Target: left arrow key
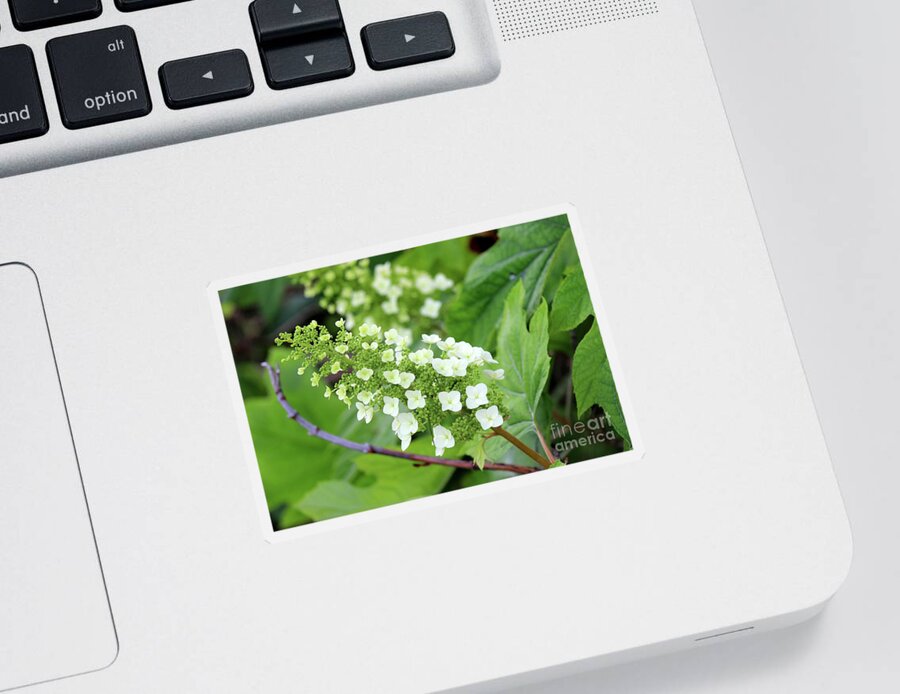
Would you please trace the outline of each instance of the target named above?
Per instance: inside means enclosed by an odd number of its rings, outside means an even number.
[[[249,96],[255,89],[248,61],[244,52],[238,49],[226,51],[167,62],[159,70],[159,77],[166,104],[173,109],[181,109]]]

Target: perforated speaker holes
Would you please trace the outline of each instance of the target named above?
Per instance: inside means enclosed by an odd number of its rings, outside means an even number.
[[[600,24],[635,18],[658,13],[657,0],[493,0],[493,5],[499,24],[503,41],[510,41]]]

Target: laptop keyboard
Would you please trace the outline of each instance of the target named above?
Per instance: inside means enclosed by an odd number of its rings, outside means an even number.
[[[0,176],[209,135],[482,83],[494,78],[499,67],[483,0],[381,0],[255,0],[248,5],[195,0],[0,0],[8,4],[10,27],[0,13]],[[201,45],[220,49],[192,54],[190,42],[177,45],[164,33],[167,23],[178,36],[204,16],[210,20]],[[108,147],[101,136],[91,136],[89,147],[80,146],[67,131],[108,128]],[[348,84],[337,89],[310,91],[304,96],[278,96],[339,80]],[[176,120],[164,113],[206,109],[209,117]],[[217,23],[227,18],[229,27],[221,40],[214,39]],[[248,101],[244,117],[236,118],[239,106],[225,102]],[[143,143],[137,120],[149,123]],[[82,23],[105,26],[82,31]],[[135,121],[134,126],[115,125],[122,121]],[[161,60],[167,50],[180,51]],[[229,46],[227,36],[239,37]],[[396,70],[398,77],[382,76]],[[150,18],[142,27],[141,15]]]

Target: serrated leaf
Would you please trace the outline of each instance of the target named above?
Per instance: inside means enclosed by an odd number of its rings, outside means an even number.
[[[492,347],[507,296],[514,285],[520,281],[524,289],[524,306],[529,315],[536,309],[562,249],[574,248],[567,218],[563,215],[499,230],[499,241],[471,264],[459,294],[447,307],[446,319],[449,333],[458,339],[463,339],[486,348]]]
[[[588,316],[593,314],[593,308],[586,284],[582,268],[578,266],[574,266],[565,277],[557,290],[552,306],[550,324],[553,331],[565,331],[572,330],[580,325]]]
[[[631,441],[606,352],[596,319],[576,349],[574,357],[572,377],[578,417],[580,417],[594,405],[600,405],[616,433],[627,442]]]
[[[524,305],[526,295],[523,283],[518,282],[508,294],[498,332],[497,349],[497,358],[505,371],[505,377],[500,386],[506,396],[509,416],[503,428],[537,449],[536,423],[540,418],[541,404],[550,370],[548,314],[547,304],[542,299],[529,324]],[[488,441],[486,448],[491,459],[498,459],[510,446],[504,439],[493,438]]]

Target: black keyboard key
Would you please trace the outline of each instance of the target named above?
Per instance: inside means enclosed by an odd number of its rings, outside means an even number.
[[[24,45],[0,48],[0,144],[42,135],[48,131],[48,123],[33,54],[30,48]]]
[[[262,50],[263,63],[268,83],[274,89],[285,89],[349,76],[354,72],[355,66],[347,39],[343,34],[299,43],[294,43],[266,48]]]
[[[187,0],[115,0],[116,5],[120,11],[128,12],[129,11],[142,10],[185,1]]]
[[[343,21],[337,0],[256,0],[250,6],[251,16],[258,43],[265,43],[325,31],[342,31]]]
[[[100,15],[102,11],[101,0],[9,0],[11,15],[15,27],[21,31],[27,31],[94,18]]]
[[[169,107],[175,109],[185,108],[243,97],[253,93],[254,86],[247,58],[243,51],[235,49],[211,54],[167,62],[160,68],[159,73],[164,98]]]
[[[442,12],[434,12],[370,24],[363,28],[361,35],[369,65],[376,70],[383,70],[446,58],[454,55],[455,47],[448,20]]]
[[[62,119],[66,128],[77,129],[148,115],[152,108],[135,33],[129,26],[117,26],[84,33],[52,39],[47,44],[47,52]]]

